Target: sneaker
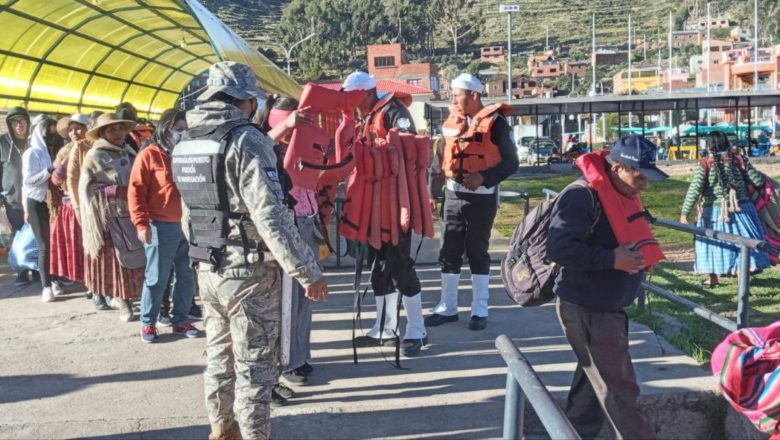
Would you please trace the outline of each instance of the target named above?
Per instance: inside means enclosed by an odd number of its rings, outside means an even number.
[[[92,299],[93,297],[93,293],[88,291],[84,293],[84,298],[88,300]]]
[[[480,331],[486,328],[487,321],[487,317],[472,316],[469,323],[469,329],[473,331]]]
[[[115,307],[119,309],[119,319],[124,322],[129,322],[133,320],[134,315],[132,307],[130,300],[122,299],[118,298],[114,298],[113,304],[114,302]]]
[[[147,343],[152,343],[156,341],[158,337],[156,329],[153,325],[144,325],[141,330],[141,338],[142,342]]]
[[[101,311],[111,310],[111,308],[108,304],[106,300],[105,296],[96,294],[94,296],[93,294],[93,299],[95,306],[96,310]]]
[[[172,331],[174,334],[186,336],[188,338],[196,338],[201,336],[201,331],[196,328],[191,324],[186,322],[180,325],[174,325]]]
[[[273,390],[275,392],[279,395],[285,399],[289,399],[293,397],[294,393],[292,389],[280,383],[278,383],[274,385]]]
[[[289,370],[282,373],[282,377],[288,382],[292,384],[299,385],[307,383],[307,376],[300,372],[300,368],[296,368],[298,369]]]
[[[30,283],[30,281],[27,270],[22,270],[21,272],[17,273],[17,275],[14,284],[16,287],[24,286]]]
[[[64,290],[59,282],[53,282],[51,286],[51,289],[55,297],[56,296],[60,296],[64,294]]]
[[[419,354],[423,346],[427,345],[428,340],[427,336],[420,339],[405,339],[402,344],[401,351],[402,355],[406,357],[413,357]]]
[[[157,323],[157,325],[166,327],[170,327],[172,324],[170,317],[166,315],[161,314],[158,318]]]
[[[434,313],[424,319],[424,323],[426,327],[434,327],[442,325],[446,323],[457,322],[459,319],[458,315],[447,316]]]
[[[193,302],[193,303],[190,310],[188,314],[190,319],[201,319],[202,317],[202,311],[201,306],[198,305]]]
[[[49,287],[44,287],[42,291],[42,302],[46,303],[50,302],[54,302],[55,298],[51,288]]]
[[[288,404],[288,400],[277,392],[276,389],[272,389],[272,396],[271,407],[273,408],[287,405]]]

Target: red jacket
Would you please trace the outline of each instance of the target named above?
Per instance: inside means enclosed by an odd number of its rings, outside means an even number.
[[[128,199],[132,222],[139,229],[147,229],[151,220],[177,223],[182,221],[182,204],[180,194],[173,181],[171,165],[171,156],[161,147],[156,144],[152,144],[140,151],[134,162],[131,173],[128,191]]]

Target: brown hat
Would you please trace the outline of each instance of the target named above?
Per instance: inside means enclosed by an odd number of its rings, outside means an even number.
[[[121,119],[114,113],[104,113],[98,117],[93,128],[90,129],[86,134],[86,138],[93,142],[97,140],[99,131],[104,127],[115,124],[122,124],[126,130],[130,131],[138,124],[134,121]]]
[[[78,113],[74,113],[73,115],[64,117],[58,120],[56,128],[57,133],[63,138],[68,139],[69,127],[70,123],[73,122],[84,125],[87,128],[89,124],[89,116]]]

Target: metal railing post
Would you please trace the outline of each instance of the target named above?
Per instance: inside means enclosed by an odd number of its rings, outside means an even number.
[[[336,264],[336,268],[340,268],[341,258],[341,238],[338,231],[339,230],[338,225],[341,220],[341,214],[343,199],[337,196],[335,200],[335,211],[337,222],[335,232],[336,244],[335,242]]]
[[[739,275],[739,285],[737,311],[737,324],[738,328],[743,328],[748,325],[749,303],[749,286],[751,249],[745,244],[741,244],[741,257]]]
[[[530,211],[530,195],[526,192],[524,193],[520,196],[524,199],[524,217],[527,216]]]
[[[641,310],[645,310],[646,306],[646,290],[642,287],[637,298],[637,307]]]
[[[504,409],[503,436],[503,440],[514,440],[522,438],[524,418],[523,415],[523,406],[524,397],[519,384],[510,371],[507,372],[506,389]]]

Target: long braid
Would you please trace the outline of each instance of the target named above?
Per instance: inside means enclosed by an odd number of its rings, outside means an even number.
[[[730,213],[735,211],[735,206],[738,211],[739,206],[736,202],[736,193],[732,179],[731,167],[727,168],[726,163],[728,162],[730,166],[734,166],[735,160],[730,148],[728,140],[724,132],[718,131],[713,131],[708,135],[706,140],[708,148],[712,157],[712,165],[714,170],[715,188],[720,188],[721,196],[720,217],[722,221],[726,223],[730,222]],[[726,155],[728,160],[724,160],[724,155]]]

